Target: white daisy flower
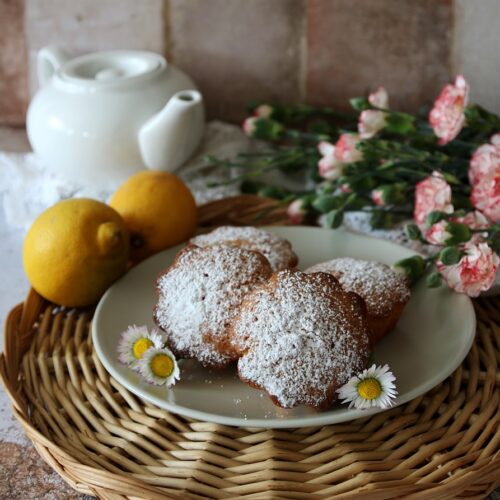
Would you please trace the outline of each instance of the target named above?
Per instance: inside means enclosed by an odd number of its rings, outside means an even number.
[[[131,325],[126,331],[122,333],[117,349],[120,362],[124,364],[130,365],[131,368],[136,369],[138,368],[138,362],[147,350],[153,347],[158,349],[162,348],[165,342],[164,338],[159,333],[155,328],[149,333],[147,326],[141,326]]]
[[[165,385],[169,387],[175,384],[176,380],[179,380],[180,376],[180,371],[175,356],[167,347],[159,349],[157,348],[151,348],[146,351],[140,360],[138,364],[141,375],[150,383],[157,385]]]
[[[350,402],[349,408],[366,409],[377,407],[386,409],[392,406],[393,400],[397,394],[396,387],[394,383],[396,379],[394,375],[389,369],[389,365],[379,366],[373,364],[370,368],[366,369],[360,374],[351,378],[347,383],[337,390],[343,403]]]

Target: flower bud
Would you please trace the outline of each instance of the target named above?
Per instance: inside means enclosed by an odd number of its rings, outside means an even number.
[[[426,279],[426,283],[427,287],[431,288],[435,288],[441,286],[442,282],[442,275],[438,272],[434,272],[430,274],[429,274]]]
[[[303,222],[307,214],[307,210],[306,210],[304,201],[299,198],[290,203],[287,209],[287,215],[289,219],[292,224],[299,224]]]
[[[254,109],[254,114],[256,117],[265,118],[273,118],[274,111],[274,107],[270,105],[266,104],[261,104]]]
[[[339,227],[342,223],[344,214],[342,210],[333,209],[326,216],[326,221],[327,226],[334,229]]]
[[[278,122],[267,118],[262,118],[257,116],[253,116],[245,119],[242,126],[243,130],[247,136],[259,139],[270,140],[276,140],[282,137],[285,131],[284,126]]]
[[[371,192],[371,198],[374,204],[378,206],[383,206],[386,204],[384,199],[383,192],[382,188],[377,188]]]
[[[339,199],[331,195],[326,194],[322,194],[315,199],[311,204],[314,209],[321,213],[326,213],[339,206]]]
[[[420,255],[417,255],[401,260],[395,263],[392,267],[397,271],[402,273],[406,275],[412,284],[416,282],[423,274],[425,270],[426,266],[426,262]]]
[[[456,264],[461,260],[462,254],[460,250],[456,247],[448,246],[441,251],[439,255],[439,260],[445,265],[451,265]]]
[[[354,110],[361,111],[368,109],[370,109],[371,106],[367,98],[362,97],[359,97],[355,98],[351,98],[349,101]]]
[[[466,224],[454,222],[448,222],[446,225],[446,231],[452,236],[444,242],[448,245],[452,245],[465,242],[470,240],[472,234],[469,228]]]
[[[374,203],[379,206],[384,206],[389,204],[396,205],[404,203],[405,199],[405,184],[399,183],[394,184],[380,186],[376,189],[372,191],[371,198]]]
[[[405,231],[406,236],[411,240],[419,240],[423,237],[420,230],[416,224],[407,224],[404,229]]]

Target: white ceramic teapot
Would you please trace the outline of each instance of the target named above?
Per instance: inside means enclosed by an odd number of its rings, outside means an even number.
[[[167,63],[163,57],[155,53],[138,51],[116,51],[87,54],[71,60],[59,49],[47,47],[38,53],[38,76],[41,87],[30,104],[27,116],[27,131],[32,148],[52,172],[81,185],[109,189],[113,189],[130,175],[146,168],[157,170],[174,171],[191,156],[201,140],[204,129],[204,112],[202,98],[192,80],[178,69]]]

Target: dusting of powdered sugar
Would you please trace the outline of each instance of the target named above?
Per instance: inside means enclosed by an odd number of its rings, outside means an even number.
[[[406,303],[410,297],[410,289],[404,276],[383,263],[349,258],[338,258],[329,261],[317,264],[307,269],[306,273],[326,272],[335,276],[346,290],[354,292],[361,296],[365,301],[369,315],[386,317],[397,303]]]
[[[195,358],[206,366],[223,366],[233,359],[230,355],[220,352],[221,343],[225,340],[227,324],[235,314],[239,305],[247,293],[258,283],[266,281],[272,272],[268,263],[259,253],[241,249],[219,246],[203,248],[192,247],[182,251],[170,269],[157,280],[158,300],[155,309],[155,318],[158,325],[166,334],[170,346],[180,357]]]
[[[343,291],[336,281],[324,274],[309,275],[296,271],[284,270],[273,276],[268,284],[255,290],[242,305],[240,315],[234,322],[232,340],[242,356],[238,361],[238,371],[241,378],[252,385],[262,388],[282,407],[291,408],[301,403],[319,407],[333,399],[335,389],[347,382],[349,378],[363,369],[369,354],[369,343],[364,311],[354,296]]]
[[[296,266],[297,262],[297,257],[293,251],[290,243],[285,239],[277,235],[255,227],[249,226],[244,227],[228,226],[221,226],[209,233],[197,236],[191,239],[191,243],[198,246],[207,246],[215,244],[224,244],[230,246],[236,246],[260,252],[268,259],[274,271],[278,271],[284,269]]]

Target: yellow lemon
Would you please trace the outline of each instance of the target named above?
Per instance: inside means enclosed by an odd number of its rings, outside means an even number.
[[[72,307],[82,307],[95,303],[110,285],[125,272],[129,255],[129,235],[125,223],[117,212],[106,204],[94,200],[81,198],[62,201],[47,209],[34,221],[25,238],[23,249],[23,263],[26,274],[32,286],[40,295],[57,304]]]
[[[123,218],[129,230],[131,237],[131,259],[136,262],[162,250],[185,241],[194,234],[197,220],[197,208],[193,197],[189,189],[179,178],[172,174],[164,172],[148,171],[142,171],[128,178],[117,190],[112,197],[109,203]]]

